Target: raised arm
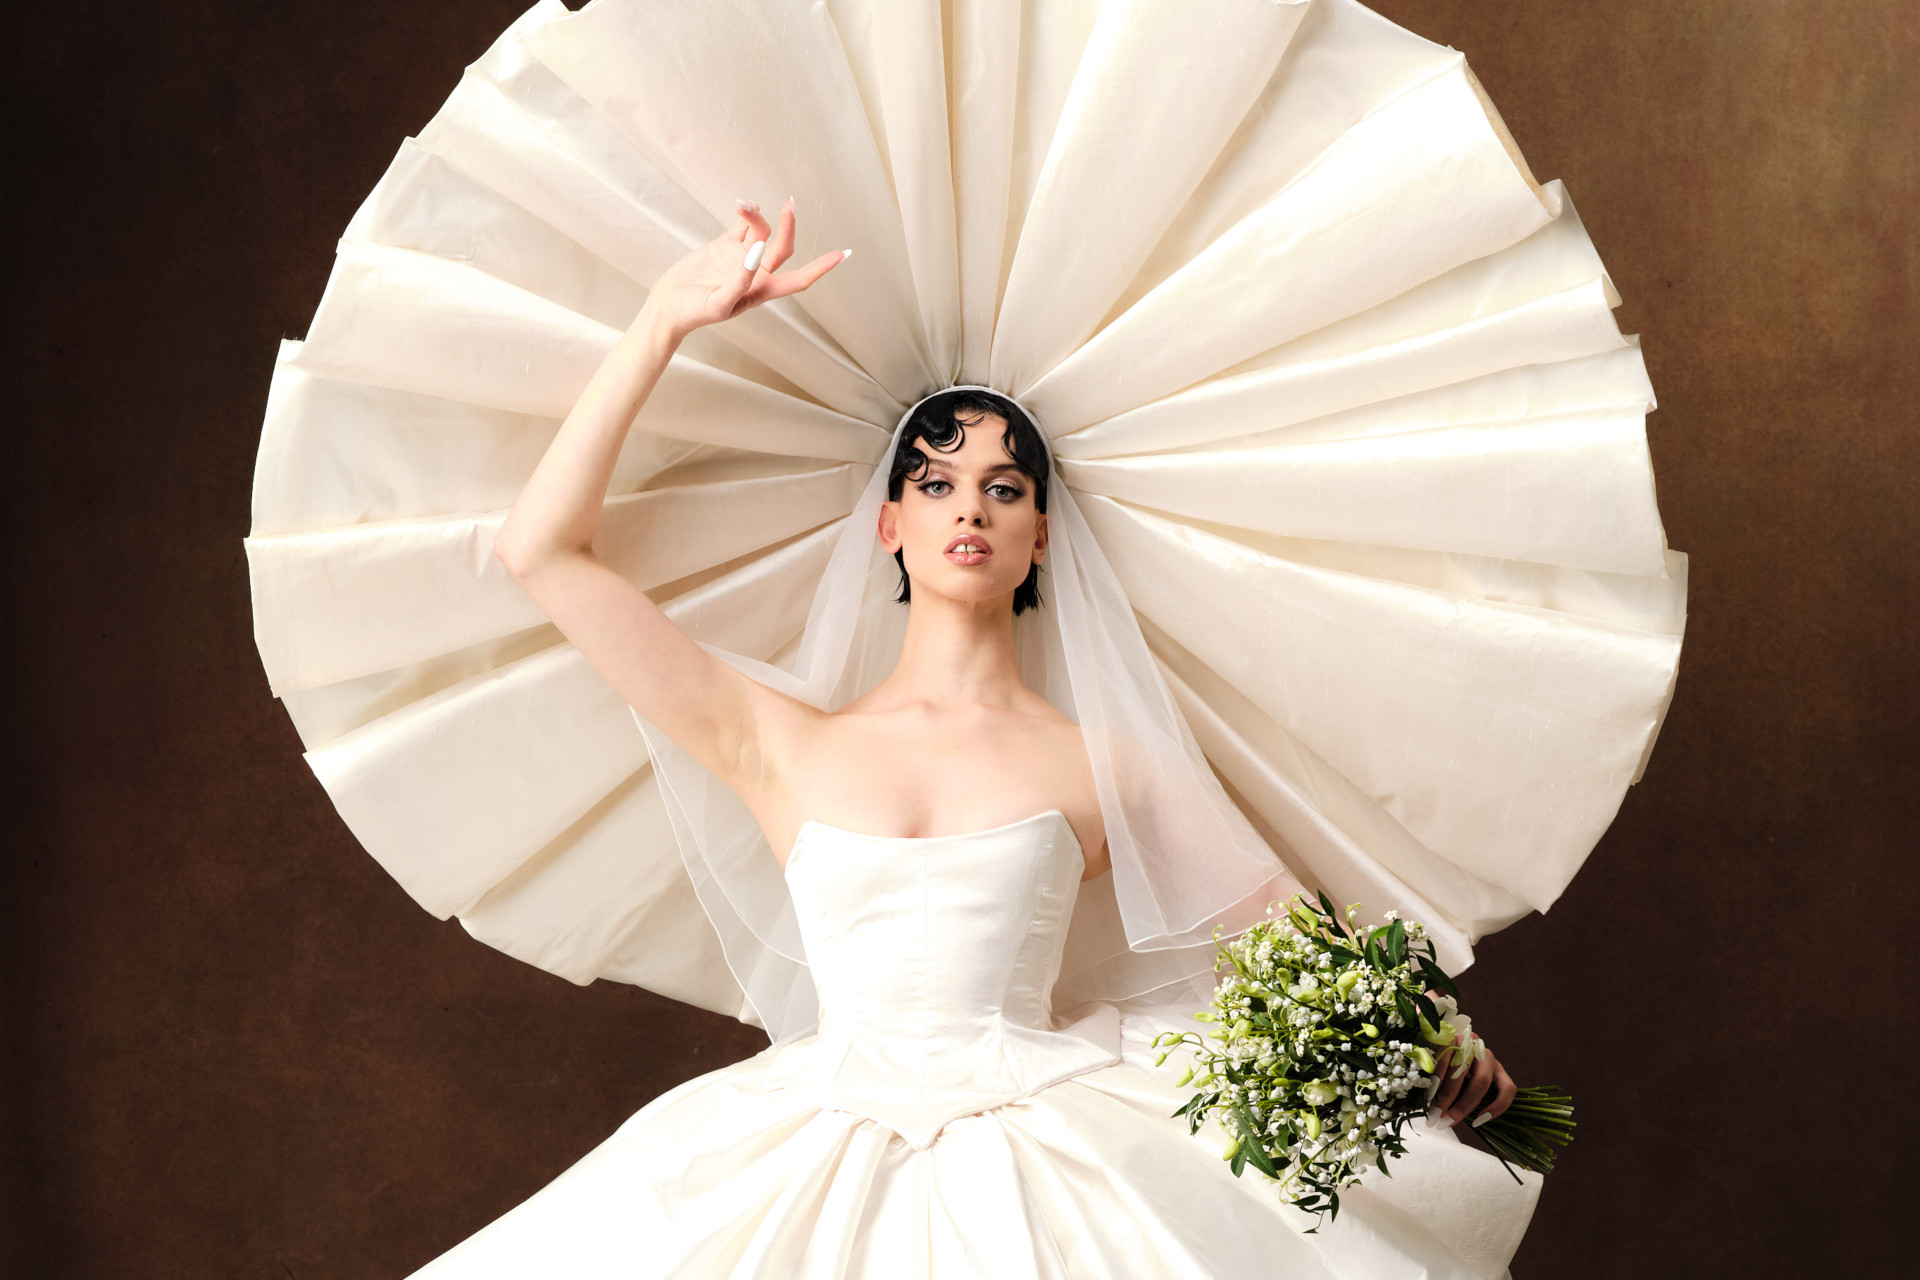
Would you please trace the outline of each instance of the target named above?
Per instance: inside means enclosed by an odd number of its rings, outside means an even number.
[[[527,483],[495,539],[494,554],[622,698],[753,803],[759,772],[757,747],[766,718],[791,713],[797,706],[697,647],[644,593],[597,558],[592,545],[602,505],[624,437],[686,333],[811,285],[847,255],[833,252],[789,273],[773,274],[792,252],[794,220],[790,200],[774,234],[754,206],[742,204],[738,220],[721,236],[689,254],[657,280],[637,318],[590,381]]]

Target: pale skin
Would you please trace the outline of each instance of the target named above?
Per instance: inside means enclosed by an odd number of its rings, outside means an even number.
[[[622,441],[686,334],[813,285],[847,259],[840,251],[781,272],[793,250],[796,218],[789,198],[773,226],[748,202],[728,230],[671,266],[655,284],[638,316],[585,388],[497,534],[493,553],[618,694],[742,797],[782,865],[807,820],[878,836],[927,837],[987,830],[1058,809],[1077,833],[1088,880],[1109,870],[1104,825],[1083,738],[1077,726],[1028,687],[1018,673],[1013,638],[1013,594],[1048,549],[1047,516],[1036,509],[1034,481],[1012,463],[1002,444],[1005,421],[994,414],[964,425],[961,445],[947,453],[924,448],[930,465],[881,509],[875,534],[888,552],[902,551],[912,587],[902,654],[888,678],[838,711],[826,713],[752,680],[699,647],[645,594],[595,555],[593,538]],[[1493,1096],[1485,1110],[1497,1115],[1512,1100],[1513,1083],[1490,1054],[1460,1081],[1445,1081],[1435,1103],[1457,1120]],[[745,263],[753,243],[765,241],[764,257],[751,269]]]

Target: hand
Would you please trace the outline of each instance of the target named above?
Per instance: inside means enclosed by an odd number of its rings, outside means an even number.
[[[737,201],[738,218],[723,234],[685,256],[662,274],[650,290],[642,313],[678,338],[695,328],[724,321],[764,302],[804,290],[850,254],[851,250],[827,253],[799,269],[776,276],[775,272],[793,252],[795,222],[791,197],[783,204],[778,231],[772,231],[754,204]],[[746,266],[754,242],[765,242],[764,253],[753,267]]]
[[[1431,1105],[1447,1116],[1449,1124],[1456,1123],[1478,1108],[1489,1118],[1500,1115],[1509,1107],[1517,1091],[1517,1086],[1490,1050],[1486,1051],[1472,1067],[1459,1078],[1452,1078],[1450,1072],[1457,1047],[1450,1047],[1440,1056],[1435,1071],[1441,1083]],[[1489,1089],[1493,1089],[1492,1100],[1481,1109],[1481,1103],[1488,1097]],[[1455,1039],[1455,1046],[1460,1046],[1466,1038],[1464,1034]]]

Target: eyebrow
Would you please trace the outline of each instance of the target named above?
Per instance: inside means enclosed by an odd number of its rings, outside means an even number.
[[[1017,472],[1025,476],[1025,470],[1015,462],[1009,461],[985,468],[980,474],[984,476],[993,476],[1008,472]],[[929,458],[929,471],[940,464]],[[950,461],[947,466],[951,466]]]

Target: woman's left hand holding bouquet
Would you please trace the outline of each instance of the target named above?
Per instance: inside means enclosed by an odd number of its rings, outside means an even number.
[[[1432,1114],[1445,1116],[1448,1125],[1455,1124],[1490,1098],[1473,1121],[1476,1126],[1504,1113],[1512,1103],[1517,1092],[1516,1084],[1493,1053],[1469,1028],[1456,1034],[1454,1045],[1439,1056],[1435,1073],[1440,1083],[1431,1103]],[[1467,1069],[1455,1074],[1456,1057],[1472,1052],[1476,1058]]]

